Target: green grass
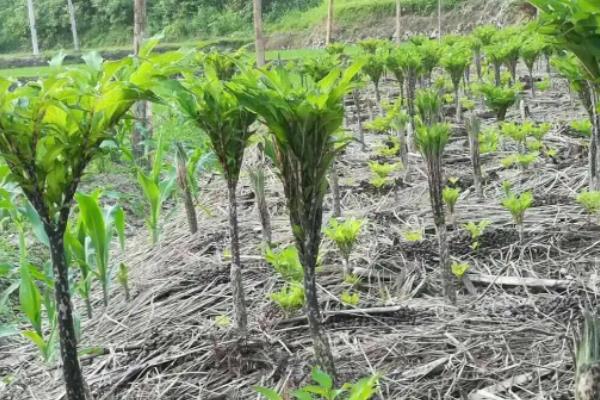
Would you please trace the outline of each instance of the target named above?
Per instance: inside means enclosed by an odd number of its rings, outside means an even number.
[[[341,26],[347,26],[364,23],[371,20],[377,20],[388,17],[392,18],[395,14],[396,0],[336,0],[334,3],[334,16],[336,25]],[[325,1],[322,5],[305,11],[293,11],[288,13],[278,21],[267,25],[268,32],[279,32],[302,31],[313,28],[325,21],[327,14],[327,7]],[[404,12],[420,14],[432,13],[437,8],[437,0],[402,0]],[[443,6],[447,9],[452,8],[463,0],[443,0]]]
[[[4,69],[0,70],[0,77],[7,78],[28,78],[44,76],[50,68],[42,65],[42,67],[29,67],[10,69]]]

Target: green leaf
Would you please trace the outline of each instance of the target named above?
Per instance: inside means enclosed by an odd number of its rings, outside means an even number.
[[[29,265],[26,264],[21,266],[20,270],[21,274],[19,293],[20,306],[21,310],[25,315],[38,334],[42,336],[42,321],[41,298],[40,292],[32,278],[29,269]]]
[[[253,389],[258,393],[262,395],[265,399],[270,400],[283,400],[283,397],[281,396],[275,391],[271,389],[263,387],[257,386],[253,387]]]

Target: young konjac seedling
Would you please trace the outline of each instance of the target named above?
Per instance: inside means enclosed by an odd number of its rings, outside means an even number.
[[[600,212],[600,191],[587,191],[580,193],[577,197],[576,201],[583,207],[590,216],[597,216]]]
[[[477,223],[470,221],[466,224],[462,225],[469,233],[471,237],[471,244],[470,246],[472,250],[476,250],[480,247],[479,239],[483,234],[485,230],[492,222],[488,220],[482,220]]]
[[[352,293],[349,291],[345,291],[340,295],[340,299],[343,304],[350,306],[357,306],[360,301],[360,294],[357,292]]]
[[[352,269],[349,262],[352,251],[356,243],[364,222],[365,221],[351,218],[341,222],[336,219],[330,220],[329,225],[324,230],[324,232],[328,238],[334,242],[342,256],[344,264],[344,275],[352,275]]]
[[[448,209],[449,214],[451,223],[454,227],[456,224],[455,207],[457,202],[460,195],[460,189],[448,186],[443,189],[442,194],[442,198]]]
[[[398,163],[393,164],[385,163],[381,163],[374,161],[369,162],[369,167],[372,172],[375,176],[371,179],[371,183],[375,188],[379,189],[389,185],[392,183],[390,176],[394,171],[398,170],[402,165]]]
[[[371,400],[376,394],[379,377],[376,375],[362,379],[355,383],[346,383],[338,389],[335,388],[333,377],[318,368],[313,368],[311,376],[314,382],[310,385],[305,386],[291,393],[284,393],[281,395],[275,390],[263,387],[253,387],[257,392],[267,400],[288,400],[292,394],[296,400]]]
[[[276,303],[281,309],[287,313],[301,309],[303,307],[305,299],[305,294],[304,289],[301,283],[291,282],[293,283],[287,283],[278,291],[270,294],[270,299]]]
[[[502,202],[503,207],[508,210],[511,214],[513,219],[514,224],[518,227],[519,239],[520,243],[524,242],[523,241],[523,236],[524,222],[525,212],[532,206],[533,202],[533,196],[531,192],[525,192],[518,196],[512,193],[509,194]]]
[[[441,59],[441,64],[450,76],[453,85],[454,93],[454,98],[456,110],[456,121],[461,122],[461,106],[459,89],[460,87],[460,83],[464,76],[464,73],[471,63],[472,53],[471,51],[463,41],[445,49],[444,55]]]

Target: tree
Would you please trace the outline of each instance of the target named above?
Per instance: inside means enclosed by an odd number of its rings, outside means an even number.
[[[151,99],[150,93],[143,90],[133,84],[134,70],[133,59],[128,59],[115,63],[106,68],[98,56],[87,56],[85,67],[55,73],[42,82],[31,83],[11,90],[12,82],[0,78],[0,155],[10,168],[12,177],[32,204],[40,218],[49,241],[55,283],[54,287],[58,314],[58,323],[63,370],[67,400],[86,400],[84,381],[78,359],[74,325],[64,238],[74,197],[85,169],[100,151],[101,144],[113,137],[115,126],[136,100],[143,98]],[[139,73],[136,78],[141,82],[147,78]]]
[[[33,55],[38,56],[40,52],[39,49],[37,33],[36,24],[35,10],[33,0],[27,0],[28,15],[29,21],[30,31],[32,46]]]
[[[67,5],[70,21],[71,28],[73,39],[74,50],[77,51],[81,50],[80,49],[80,45],[79,41],[77,28],[75,8],[72,0],[67,0]]]
[[[327,188],[327,175],[336,156],[348,142],[348,137],[339,137],[337,133],[343,121],[343,98],[353,88],[353,79],[362,66],[357,63],[343,73],[338,69],[333,69],[323,80],[315,81],[310,77],[280,68],[259,73],[249,73],[244,81],[229,86],[244,105],[255,112],[273,134],[276,151],[275,161],[282,181],[289,211],[292,231],[304,272],[305,308],[317,363],[335,378],[335,365],[328,338],[322,332],[321,315],[317,292],[315,272],[321,239],[324,196]]]
[[[262,0],[253,0],[253,19],[255,34],[255,38],[256,58],[258,67],[262,67],[265,63],[265,43],[263,35],[262,8]]]
[[[230,272],[234,306],[234,315],[237,332],[244,338],[247,334],[247,315],[242,277],[236,192],[245,151],[250,137],[254,132],[249,128],[256,120],[255,114],[243,108],[235,96],[225,90],[227,81],[240,79],[235,76],[234,61],[231,57],[217,53],[212,53],[204,56],[202,67],[204,75],[203,79],[198,79],[196,68],[185,68],[181,71],[183,75],[181,82],[170,81],[169,84],[175,96],[176,105],[195,125],[208,135],[212,149],[216,156],[222,169],[227,186],[229,215],[229,225],[232,261]]]
[[[333,42],[332,41],[333,29],[334,7],[334,0],[328,0],[328,14],[327,18],[326,35],[326,39],[325,44],[328,45]]]

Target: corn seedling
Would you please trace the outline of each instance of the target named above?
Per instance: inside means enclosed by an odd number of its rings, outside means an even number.
[[[283,311],[288,312],[292,312],[300,309],[303,307],[305,299],[305,294],[304,289],[302,285],[298,283],[292,283],[290,284],[286,284],[283,288],[276,292],[270,293],[270,299],[278,305]]]
[[[112,270],[110,264],[110,251],[112,239],[116,233],[118,236],[122,251],[124,247],[125,234],[124,231],[125,225],[123,208],[116,206],[101,208],[98,194],[94,195],[86,195],[78,192],[75,197],[79,208],[80,216],[85,233],[88,238],[93,249],[96,268],[94,272],[100,281],[102,287],[104,306],[108,306],[109,288],[112,277]]]
[[[458,188],[450,187],[445,187],[442,192],[443,201],[446,205],[450,218],[451,224],[456,226],[455,211],[455,207],[457,202],[460,195],[460,191]]]
[[[525,212],[532,206],[533,202],[533,196],[531,192],[525,192],[518,196],[512,193],[509,194],[502,202],[502,206],[511,213],[512,218],[514,223],[518,228],[519,238],[521,244],[523,240],[523,236],[524,222]]]
[[[596,400],[600,395],[600,320],[588,312],[584,313],[584,322],[582,335],[578,341],[576,350],[575,397],[576,400]]]
[[[177,175],[162,177],[163,159],[163,154],[162,135],[159,135],[154,156],[151,172],[147,173],[138,168],[137,179],[149,208],[148,216],[146,219],[146,223],[150,232],[152,244],[154,245],[158,244],[160,235],[160,216],[163,205],[167,199],[171,196],[177,182]]]
[[[577,197],[576,201],[581,205],[590,216],[597,216],[600,212],[600,191],[587,191],[580,193]]]
[[[357,292],[352,293],[349,291],[344,291],[340,296],[340,301],[344,304],[350,306],[357,306],[360,301],[360,294]]]
[[[482,220],[477,223],[470,221],[466,224],[463,225],[464,229],[468,231],[470,235],[471,239],[471,244],[470,246],[472,250],[477,250],[480,246],[479,239],[483,234],[486,228],[491,225],[491,221],[487,220]]]
[[[440,259],[440,267],[442,271],[444,292],[447,299],[453,304],[456,302],[456,294],[454,282],[448,259],[448,251],[446,224],[442,194],[442,158],[445,147],[448,142],[451,133],[449,125],[443,124],[435,124],[431,126],[422,126],[418,128],[416,138],[418,147],[426,162],[430,200],[433,213],[434,222],[438,235]]]
[[[329,220],[329,225],[324,229],[325,235],[336,244],[344,262],[344,275],[349,275],[353,272],[349,262],[352,251],[356,243],[364,222],[364,221],[351,218],[341,222],[336,219]]]
[[[272,132],[277,155],[275,162],[282,182],[287,202],[292,230],[304,272],[304,287],[306,298],[306,312],[317,363],[323,367],[331,376],[335,377],[335,367],[329,341],[322,332],[320,307],[318,302],[315,271],[317,263],[321,238],[323,207],[327,175],[337,155],[348,143],[348,137],[338,135],[344,116],[343,100],[346,94],[352,91],[356,86],[355,78],[364,65],[358,62],[343,72],[334,68],[322,81],[316,81],[277,67],[269,71],[249,71],[242,81],[229,83],[228,88],[244,106],[258,114],[261,120]]]
[[[296,399],[335,400],[370,400],[376,395],[379,377],[376,375],[362,379],[355,383],[345,383],[338,390],[334,386],[335,381],[332,376],[318,368],[313,368],[311,376],[314,382],[291,393]],[[291,398],[289,393],[280,394],[275,390],[263,387],[254,387],[254,390],[267,400],[283,400]]]

